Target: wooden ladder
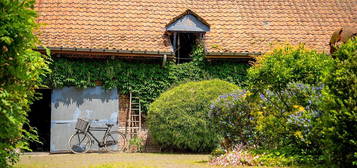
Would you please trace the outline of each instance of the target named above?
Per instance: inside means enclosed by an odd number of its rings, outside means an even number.
[[[129,106],[129,110],[128,125],[129,129],[128,133],[129,135],[129,139],[133,138],[133,137],[137,136],[142,127],[141,122],[142,122],[141,107],[140,101],[139,97],[134,97],[132,93],[130,93]]]

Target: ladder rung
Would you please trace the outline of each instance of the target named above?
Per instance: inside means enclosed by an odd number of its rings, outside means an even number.
[[[131,108],[131,110],[140,110],[140,108]]]
[[[136,116],[141,116],[136,114],[131,114],[131,116],[138,117]]]

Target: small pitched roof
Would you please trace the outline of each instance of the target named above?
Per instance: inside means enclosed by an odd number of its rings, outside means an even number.
[[[198,20],[195,16],[191,15],[186,15],[177,20],[173,23],[167,26],[166,29],[167,31],[186,32],[207,32],[209,31],[209,27]]]
[[[172,49],[165,36],[166,26],[190,8],[191,14],[210,27],[210,31],[206,33],[205,41],[208,52],[265,52],[270,48],[269,44],[276,41],[289,42],[296,44],[301,42],[312,48],[322,51],[329,52],[328,43],[333,32],[340,27],[347,26],[357,27],[357,5],[355,1],[347,0],[289,0],[285,1],[279,0],[246,0],[242,1],[234,0],[143,0],[46,0],[37,0],[36,9],[39,13],[38,22],[43,23],[39,37],[44,45],[48,47],[107,49],[138,51],[172,52]],[[192,11],[196,12],[197,17]]]
[[[169,31],[180,31],[199,32],[208,32],[209,30],[209,24],[202,18],[195,13],[188,9],[180,15],[176,17],[166,25],[166,30]]]

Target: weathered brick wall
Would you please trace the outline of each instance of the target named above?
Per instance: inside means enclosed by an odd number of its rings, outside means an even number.
[[[121,128],[120,131],[124,133],[126,133],[125,130],[126,125],[127,127],[127,123],[129,115],[129,106],[130,100],[129,95],[122,95],[122,93],[119,97],[119,123]],[[144,123],[143,124],[143,130],[141,131],[139,136],[143,139],[144,147],[144,152],[160,152],[160,146],[155,142],[154,141],[150,135]],[[145,122],[145,118],[143,118],[142,121]]]
[[[129,95],[120,95],[119,100],[119,123],[120,127],[126,127],[127,125],[128,116],[129,110],[129,104],[130,100],[129,99]]]

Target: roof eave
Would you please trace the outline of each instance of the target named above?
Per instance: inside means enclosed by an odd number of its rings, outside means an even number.
[[[174,59],[176,55],[172,52],[150,51],[143,51],[127,50],[105,49],[78,48],[56,47],[48,47],[46,48],[50,49],[52,55],[60,54],[67,55],[73,55],[94,56],[92,57],[99,56],[109,56],[120,57],[143,58],[162,58],[166,55],[167,59]],[[263,54],[262,52],[251,52],[245,51],[247,52],[207,52],[205,57],[207,58],[205,59],[237,59],[246,58],[250,59]],[[45,47],[38,47],[37,50],[40,51],[45,51]]]
[[[262,52],[209,52],[206,54],[206,58],[209,59],[232,59],[249,58],[253,58],[260,55],[264,55],[263,54]]]
[[[154,57],[152,58],[159,57],[164,57],[165,55],[169,58],[174,58],[174,53],[172,52],[152,51],[145,51],[127,50],[107,49],[86,48],[78,48],[58,47],[46,47],[51,50],[51,54],[67,54],[88,55],[95,55],[110,56],[137,57]],[[45,49],[44,47],[38,47],[37,50],[42,51],[46,50]]]

